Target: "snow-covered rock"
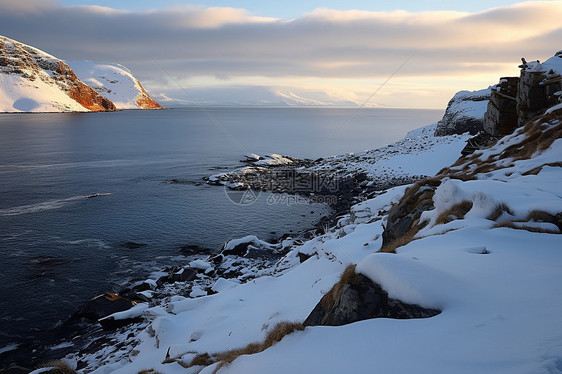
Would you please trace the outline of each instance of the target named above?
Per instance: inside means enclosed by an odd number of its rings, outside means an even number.
[[[484,114],[486,113],[489,97],[490,99],[490,88],[474,91],[459,91],[449,102],[442,120],[438,122],[435,135],[440,136],[456,134],[462,134],[468,132],[473,135],[482,130]]]

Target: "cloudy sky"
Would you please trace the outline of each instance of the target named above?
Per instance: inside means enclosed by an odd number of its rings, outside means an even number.
[[[460,89],[476,90],[497,82],[500,76],[518,75],[517,66],[523,56],[529,60],[546,59],[562,48],[562,1],[418,1],[396,0],[391,2],[359,0],[297,1],[206,0],[195,2],[172,0],[158,1],[0,0],[0,34],[34,46],[65,60],[84,59],[107,62],[118,62],[128,67],[152,94],[205,103],[230,103],[249,104],[288,101],[345,105],[360,105],[375,92],[368,104],[393,107],[444,108],[452,95]]]

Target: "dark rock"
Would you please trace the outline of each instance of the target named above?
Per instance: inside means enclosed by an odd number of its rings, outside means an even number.
[[[208,261],[212,262],[215,265],[217,265],[223,262],[225,257],[223,254],[218,254],[220,255],[213,256],[208,259]]]
[[[197,270],[189,267],[177,268],[176,266],[175,268],[169,269],[170,268],[163,270],[169,272],[169,274],[161,277],[156,280],[156,284],[158,287],[166,283],[185,282],[191,281],[196,278],[197,274]]]
[[[272,260],[276,258],[279,258],[283,255],[279,251],[268,248],[263,248],[257,247],[250,245],[247,250],[244,256],[246,258],[259,259],[263,259]]]
[[[453,98],[449,101],[447,108],[443,117],[438,123],[435,132],[435,136],[443,136],[457,134],[462,134],[468,132],[473,135],[483,130],[483,118],[486,111],[485,103],[490,99],[490,89],[475,91],[461,91],[455,94]],[[483,102],[481,114],[475,112],[472,108],[475,102]]]
[[[435,190],[439,186],[441,182],[435,179],[426,179],[409,188],[398,204],[394,206],[388,214],[387,223],[382,235],[383,241],[383,248],[393,241],[406,235],[415,223],[419,221],[422,213],[429,210],[434,209],[432,198]]]
[[[280,252],[273,248],[278,248],[273,245],[269,245],[261,241],[254,236],[250,236],[240,239],[234,239],[241,242],[233,246],[231,241],[224,244],[220,254],[227,256],[235,256],[247,258],[272,259],[273,258],[280,257]],[[246,241],[240,241],[241,239]]]
[[[171,282],[186,282],[195,279],[197,272],[196,270],[188,267],[183,267],[185,268],[179,269],[181,270],[170,275]]]
[[[309,254],[303,254],[305,253],[298,252],[297,254],[299,258],[301,264],[313,256]]]
[[[122,244],[122,247],[124,247],[128,249],[137,249],[146,246],[147,244],[142,243],[138,243],[130,241],[129,241]]]
[[[221,254],[226,255],[232,255],[237,256],[244,257],[248,251],[248,247],[253,243],[250,241],[248,242],[244,242],[237,245],[230,249],[225,249],[221,251]]]
[[[496,138],[487,133],[483,131],[474,137],[468,139],[467,144],[460,153],[464,156],[472,154],[474,151],[484,149],[490,146],[496,139]]]
[[[427,309],[417,305],[409,304],[389,297],[388,293],[366,276],[354,272],[345,282],[340,281],[331,291],[322,298],[304,322],[304,326],[315,326],[319,325],[332,326],[339,326],[367,319],[378,318],[409,319],[416,318],[427,318],[439,314],[440,310]]]
[[[357,183],[363,182],[367,180],[367,174],[365,173],[357,173],[354,178]]]
[[[108,316],[114,313],[130,309],[135,303],[128,299],[112,293],[106,293],[103,295],[97,296],[85,304],[74,316],[78,318],[85,318],[93,321],[97,321],[101,318]]]
[[[98,352],[105,347],[113,345],[115,342],[112,338],[105,336],[103,336],[97,339],[96,339],[90,343],[84,348],[83,347],[80,351],[81,354],[92,354]]]
[[[188,256],[192,255],[196,255],[207,254],[211,253],[213,250],[209,248],[202,247],[198,245],[185,245],[180,248],[180,252],[184,255]]]
[[[554,216],[554,221],[553,223],[558,226],[562,233],[562,211]]]
[[[109,330],[107,331],[115,330],[133,323],[137,323],[142,321],[142,318],[140,317],[121,319],[116,319],[113,317],[109,317],[101,319],[97,322],[99,322],[104,330]]]
[[[150,283],[146,281],[145,281],[134,284],[131,291],[140,292],[148,290],[152,290],[154,289],[153,284]]]
[[[140,293],[144,291],[153,290],[155,285],[150,283],[149,282],[143,281],[144,282],[139,282],[134,285],[130,288],[123,289],[119,292],[119,296],[121,296],[134,301],[148,302],[150,299]],[[167,282],[167,280],[160,284],[160,285]],[[158,286],[157,282],[156,286]]]

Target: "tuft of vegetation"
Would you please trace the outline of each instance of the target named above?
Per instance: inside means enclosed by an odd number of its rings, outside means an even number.
[[[556,224],[556,217],[546,212],[538,210],[534,210],[530,212],[526,218],[526,221],[542,222],[546,222]]]
[[[207,353],[198,354],[186,367],[201,366],[208,366],[219,362],[214,372],[215,373],[222,367],[233,362],[234,360],[243,355],[250,355],[262,352],[263,351],[280,341],[286,336],[296,331],[302,331],[305,327],[301,322],[295,322],[283,321],[278,323],[270,330],[268,332],[264,341],[260,343],[251,343],[244,347],[210,355]]]
[[[333,286],[331,290],[322,297],[321,302],[324,308],[328,308],[336,302],[340,297],[344,287],[348,284],[352,284],[356,280],[357,276],[355,270],[357,265],[348,265],[345,269],[340,277],[339,281]]]
[[[562,137],[562,124],[560,123],[554,126],[548,126],[548,122],[554,119],[559,119],[559,115],[553,114],[543,115],[527,122],[523,130],[526,135],[525,139],[521,142],[513,145],[505,149],[500,156],[502,158],[506,158],[510,157],[515,160],[528,159],[537,151],[543,151],[549,148],[555,140]]]
[[[159,372],[154,369],[145,369],[140,371],[136,374],[163,374]]]
[[[396,253],[396,249],[405,245],[415,240],[415,235],[421,230],[426,227],[429,222],[427,221],[420,223],[418,218],[414,222],[408,231],[403,235],[385,244],[380,250],[380,252],[385,253]]]
[[[495,224],[494,227],[497,228],[508,228],[521,230],[525,230],[531,232],[539,233],[554,234],[559,234],[561,232],[545,228],[534,226],[527,226],[523,224],[526,222],[514,221],[504,221]],[[521,225],[516,225],[516,223],[521,223]]]
[[[191,361],[188,366],[188,367],[199,366],[208,366],[213,364],[217,360],[213,360],[213,358],[207,353],[203,353],[195,356]]]
[[[445,224],[451,222],[455,220],[463,219],[466,214],[471,210],[473,206],[473,202],[469,200],[465,200],[461,202],[454,205],[450,208],[443,212],[438,216],[436,220],[436,224]]]
[[[502,202],[497,204],[493,210],[487,218],[488,220],[495,221],[505,212],[512,216],[514,215],[513,211],[511,209],[505,202]]]
[[[55,361],[50,361],[40,366],[40,368],[51,368],[51,369],[43,373],[50,374],[76,374],[76,371],[65,362],[60,360],[53,360]]]
[[[552,163],[546,163],[544,164],[527,171],[522,174],[523,175],[525,176],[530,175],[537,175],[541,172],[543,168],[547,166],[554,167],[562,167],[562,162],[554,162]]]
[[[266,338],[263,343],[260,351],[269,348],[278,342],[282,340],[285,336],[290,334],[296,331],[303,331],[305,327],[302,323],[298,322],[292,322],[284,321],[276,324],[267,334]]]

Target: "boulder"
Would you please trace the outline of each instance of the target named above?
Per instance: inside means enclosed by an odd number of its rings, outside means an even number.
[[[195,279],[197,272],[196,270],[188,267],[184,267],[179,270],[180,271],[175,272],[169,276],[169,281],[170,283],[177,282],[186,282]]]
[[[280,245],[268,243],[259,239],[256,236],[251,235],[237,239],[233,239],[225,243],[220,253],[222,256],[237,256],[247,258],[253,258],[270,259],[279,257],[283,254],[280,251]],[[214,261],[213,257],[210,261]]]
[[[120,246],[124,247],[128,249],[137,249],[145,246],[147,245],[143,243],[131,242],[133,241],[128,241],[124,243]]]
[[[366,276],[355,272],[354,266],[350,266],[346,270],[337,284],[319,302],[304,322],[304,326],[315,326],[319,325],[330,326],[339,326],[367,319],[378,318],[408,319],[417,318],[427,318],[440,314],[439,310],[424,308],[418,305],[409,304],[389,297],[388,293]]]
[[[124,311],[129,309],[136,304],[136,303],[131,300],[112,293],[105,293],[104,295],[100,295],[87,302],[73,317],[84,318],[95,321],[108,316],[114,313]]]
[[[101,319],[98,321],[101,325],[104,330],[109,330],[107,331],[115,330],[117,329],[133,323],[137,323],[142,321],[141,317],[130,318],[124,319],[115,319],[115,318],[110,316],[110,317],[105,318]]]
[[[455,94],[449,102],[443,117],[437,124],[435,132],[435,136],[443,136],[457,134],[462,134],[468,132],[473,135],[483,130],[483,125],[484,115],[487,109],[488,100],[490,99],[490,88],[476,91],[461,91]]]
[[[382,249],[386,247],[392,242],[407,235],[412,228],[420,219],[422,212],[434,209],[432,197],[436,188],[440,185],[441,181],[437,179],[429,179],[422,180],[406,190],[405,194],[397,205],[393,206],[388,215],[385,229],[382,235],[383,240]]]

